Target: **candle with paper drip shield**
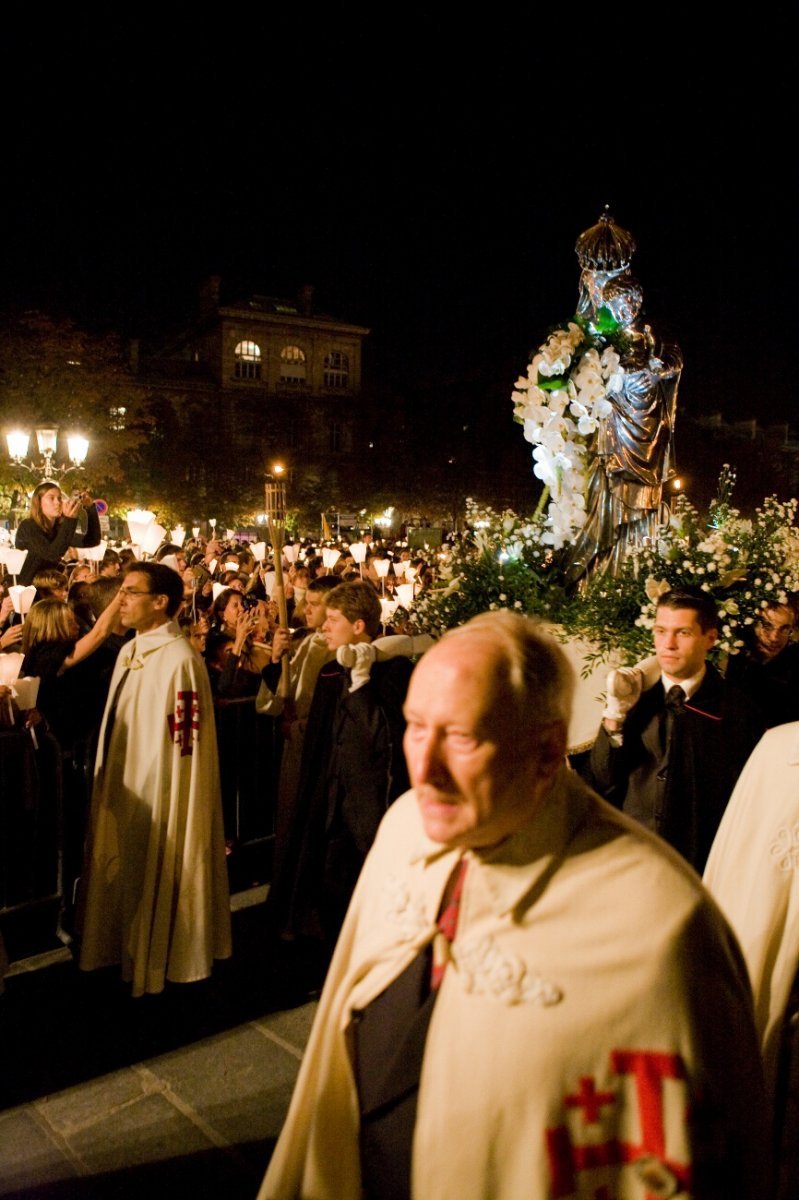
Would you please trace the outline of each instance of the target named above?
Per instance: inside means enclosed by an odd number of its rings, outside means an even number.
[[[382,595],[385,596],[385,580],[391,567],[391,560],[387,558],[374,560],[374,566],[377,574],[381,581]]]
[[[324,547],[322,550],[323,565],[328,572],[331,572],[341,555],[341,551],[333,547]]]
[[[272,600],[274,596],[276,586],[277,578],[276,572],[271,563],[266,565],[264,571],[262,579],[264,590],[268,599]]]
[[[32,585],[23,586],[14,584],[8,590],[8,591],[15,612],[22,617],[22,624],[33,603],[37,589]]]
[[[97,546],[91,547],[81,547],[77,549],[78,561],[85,561],[90,563],[94,574],[97,574],[99,570],[99,563],[102,561],[107,549],[108,544],[106,540],[102,540]]]
[[[366,557],[368,548],[366,543],[362,542],[357,542],[350,545],[349,549],[354,561],[358,564],[359,568],[360,577],[363,578],[363,567]]]
[[[134,548],[141,552],[142,546],[142,541],[146,531],[155,520],[155,514],[148,510],[133,509],[127,513],[126,522],[128,526],[130,541]]]
[[[401,606],[406,609],[410,609],[413,604],[415,592],[415,587],[413,582],[396,585],[395,594]]]
[[[0,562],[4,563],[8,571],[11,575],[15,584],[18,575],[27,557],[28,553],[28,549],[20,549],[3,544],[0,548]]]
[[[143,554],[154,556],[166,537],[166,528],[153,521],[146,529],[140,542],[140,547]]]
[[[10,686],[18,679],[25,656],[22,652],[15,652],[10,651],[0,654],[0,685]]]
[[[384,636],[387,628],[391,624],[395,611],[399,606],[399,602],[395,600],[390,600],[385,597],[380,597],[381,611],[381,622]]]
[[[182,547],[186,536],[186,529],[181,525],[177,525],[173,527],[171,534],[171,542],[175,545]]]

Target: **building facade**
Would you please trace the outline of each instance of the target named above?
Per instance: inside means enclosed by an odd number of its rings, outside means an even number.
[[[230,302],[223,298],[220,277],[209,278],[201,287],[196,315],[169,342],[148,353],[139,348],[134,360],[140,382],[147,387],[160,418],[152,459],[175,485],[178,474],[190,492],[218,508],[237,489],[239,502],[231,505],[238,515],[262,494],[264,476],[277,460],[285,465],[290,489],[313,507],[348,503],[342,483],[359,452],[364,412],[362,377],[363,343],[370,329],[315,310],[313,287],[303,287],[295,300],[257,295]]]

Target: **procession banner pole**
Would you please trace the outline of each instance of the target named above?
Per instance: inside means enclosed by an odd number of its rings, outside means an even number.
[[[265,510],[270,540],[272,545],[275,571],[275,584],[272,597],[277,602],[280,625],[288,628],[288,617],[282,563],[286,513],[285,483],[271,475],[267,475],[265,485]],[[284,655],[281,660],[281,678],[278,687],[278,694],[285,698],[289,695],[289,655]]]

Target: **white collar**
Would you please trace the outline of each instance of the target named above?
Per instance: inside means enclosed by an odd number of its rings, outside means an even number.
[[[675,679],[662,672],[661,677],[662,684],[666,692],[673,686],[680,686],[685,693],[686,699],[690,699],[698,689],[702,682],[706,673],[706,668],[703,664],[701,671],[688,679]]]

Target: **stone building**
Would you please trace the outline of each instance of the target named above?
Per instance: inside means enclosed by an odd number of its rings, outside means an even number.
[[[160,484],[216,508],[228,502],[239,514],[251,504],[258,509],[265,474],[277,460],[285,464],[294,499],[314,509],[347,502],[340,491],[364,438],[362,371],[363,343],[370,329],[315,310],[313,287],[302,287],[295,300],[259,295],[228,302],[222,295],[222,279],[213,275],[202,284],[196,312],[180,331],[157,349],[133,348],[134,366],[141,384],[148,389],[158,420],[148,456],[154,492]]]

